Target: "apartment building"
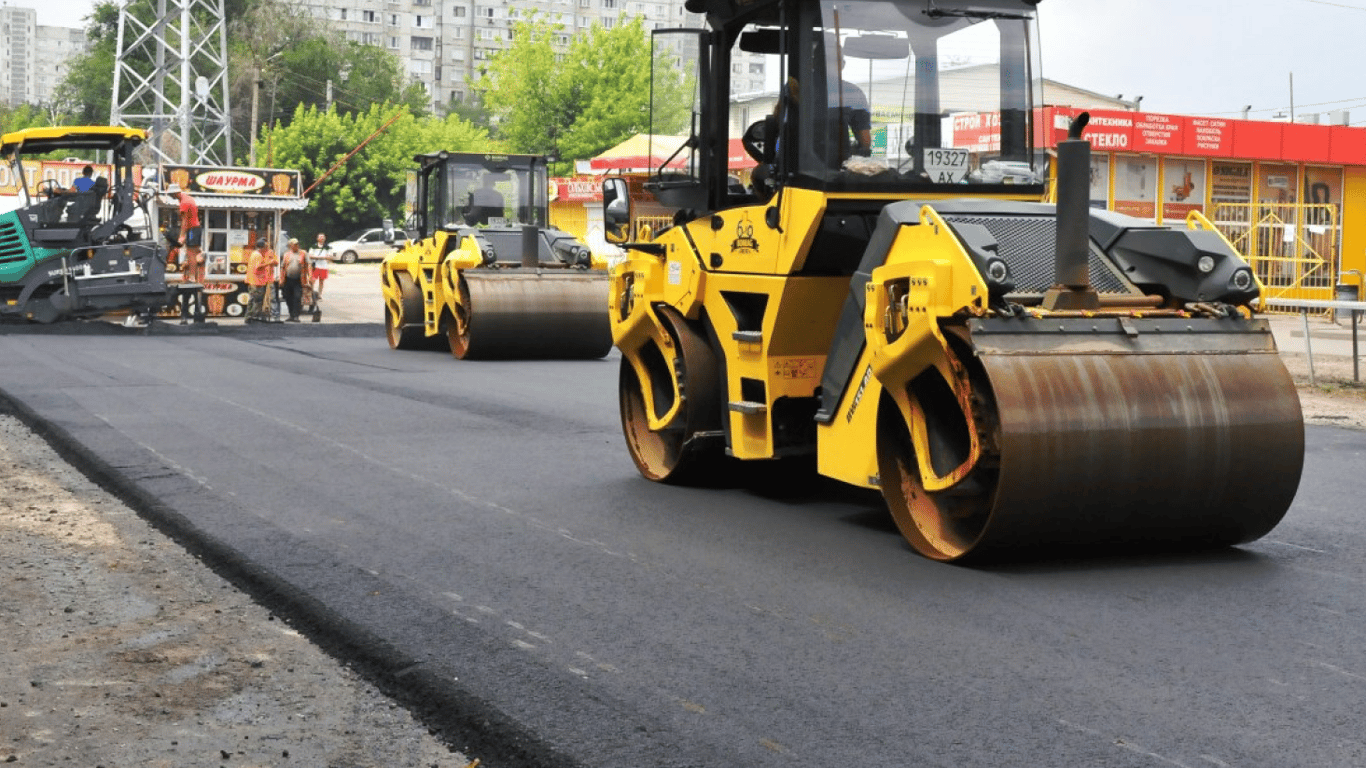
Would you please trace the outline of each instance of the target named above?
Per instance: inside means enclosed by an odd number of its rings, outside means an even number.
[[[427,86],[433,111],[442,115],[451,102],[464,102],[470,97],[468,81],[477,77],[483,61],[509,45],[515,24],[535,16],[564,26],[556,45],[567,49],[571,36],[597,24],[610,29],[622,17],[643,17],[646,30],[702,25],[701,17],[684,11],[682,0],[386,0],[364,4],[358,0],[302,0],[314,17],[327,18],[348,40],[385,47],[400,57],[411,79]],[[759,59],[736,63],[744,76],[733,85],[736,92],[757,91],[764,87],[763,63]]]
[[[0,7],[0,100],[11,106],[26,104],[42,105],[49,102],[57,86],[65,76],[68,59],[86,49],[86,38],[84,30],[76,28],[38,25],[36,9],[5,5]]]

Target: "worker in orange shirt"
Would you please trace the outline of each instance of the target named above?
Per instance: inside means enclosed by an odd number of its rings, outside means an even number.
[[[275,283],[276,277],[277,258],[267,244],[267,238],[259,237],[256,241],[256,248],[248,255],[246,281],[249,287],[249,299],[246,312],[246,322],[269,322],[270,318],[266,305],[266,291]]]
[[[171,184],[167,189],[167,194],[178,201],[179,219],[179,239],[184,251],[184,261],[182,269],[183,280],[187,282],[203,282],[202,231],[198,205],[188,193],[177,184]]]

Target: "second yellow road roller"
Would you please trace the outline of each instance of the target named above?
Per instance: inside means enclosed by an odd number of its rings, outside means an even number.
[[[409,178],[408,200],[412,212],[408,243],[381,263],[381,276],[388,341],[393,348],[447,347],[460,359],[525,358],[601,358],[611,350],[610,328],[606,313],[607,274],[605,261],[596,261],[589,248],[571,235],[548,225],[548,176],[543,156],[441,152],[416,156],[419,167]]]
[[[656,31],[657,78],[696,86],[694,133],[681,155],[644,185],[657,202],[674,210],[673,225],[646,235],[633,228],[631,191],[619,179],[604,182],[604,221],[632,256],[613,270],[609,301],[613,338],[622,355],[619,383],[621,421],[628,453],[644,477],[673,484],[704,480],[717,466],[813,454],[816,471],[854,486],[879,490],[903,536],[918,553],[941,562],[1050,553],[1083,557],[1102,552],[1232,545],[1262,537],[1282,519],[1298,490],[1305,435],[1297,393],[1256,306],[1261,286],[1230,243],[1197,213],[1176,228],[1089,207],[1090,149],[1080,117],[1052,155],[1041,143],[1034,98],[1039,76],[1032,0],[688,0],[688,9],[707,16],[708,29]],[[729,104],[731,74],[743,60],[776,74],[777,97],[745,118]],[[727,149],[734,133],[757,164],[747,187],[736,185]],[[1056,204],[1045,202],[1049,177],[1056,179]]]

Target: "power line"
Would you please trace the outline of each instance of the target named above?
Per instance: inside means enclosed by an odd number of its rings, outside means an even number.
[[[1303,0],[1307,2],[1336,7],[1353,10],[1366,11],[1366,7],[1350,5],[1334,2],[1329,2],[1326,0]]]

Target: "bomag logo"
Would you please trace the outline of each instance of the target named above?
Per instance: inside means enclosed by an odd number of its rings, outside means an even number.
[[[749,255],[758,252],[758,241],[753,237],[754,229],[752,222],[746,212],[736,226],[736,239],[732,242],[731,252]]]
[[[861,402],[872,375],[872,369],[869,365],[865,371],[860,384],[854,396],[849,409],[846,415],[846,422],[850,424]]]

